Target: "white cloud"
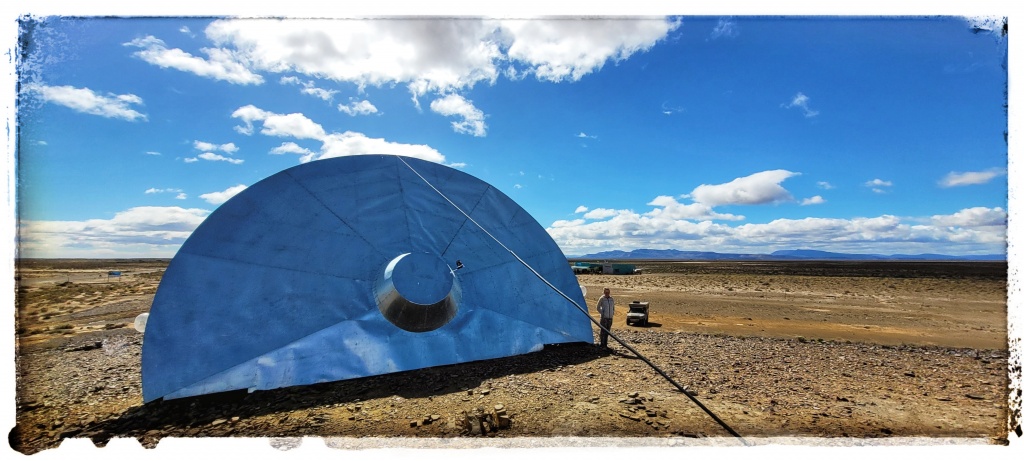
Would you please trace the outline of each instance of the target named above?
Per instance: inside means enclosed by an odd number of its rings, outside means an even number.
[[[77,88],[70,86],[49,86],[37,84],[27,84],[24,88],[27,92],[37,94],[43,101],[58,104],[72,109],[78,112],[131,121],[142,120],[147,120],[147,116],[129,106],[142,104],[142,99],[133,94],[127,94],[119,95],[111,93],[104,95],[99,94],[88,88]]]
[[[449,163],[446,165],[452,168],[465,168],[468,164],[464,162],[452,162],[454,163]]]
[[[286,153],[294,153],[303,155],[299,160],[303,163],[318,159],[354,155],[374,154],[389,155],[400,155],[418,158],[444,164],[445,158],[441,153],[427,145],[407,144],[392,142],[379,138],[370,138],[361,133],[348,131],[341,133],[328,133],[318,124],[299,113],[283,115],[272,113],[250,105],[238,109],[231,115],[236,118],[241,118],[246,124],[235,128],[241,132],[252,133],[255,128],[254,123],[262,121],[263,125],[261,133],[268,136],[291,137],[299,139],[313,139],[323,142],[318,155],[291,142],[286,142],[270,151],[275,154]]]
[[[152,151],[148,151],[144,153],[147,155],[156,156],[160,156],[161,154],[160,152]]]
[[[716,39],[722,37],[734,37],[738,35],[738,29],[734,21],[730,19],[720,19],[711,33],[711,39]]]
[[[319,159],[352,155],[375,154],[408,156],[438,163],[443,163],[446,157],[427,145],[390,142],[380,138],[370,138],[361,133],[347,131],[343,133],[333,133],[325,137]]]
[[[245,126],[235,126],[234,129],[241,134],[250,135],[253,133],[253,122],[265,120],[269,116],[274,114],[263,110],[251,105],[247,105],[235,110],[232,114],[232,118],[240,118],[245,124]]]
[[[245,160],[227,157],[214,153],[210,152],[206,152],[196,156],[200,159],[211,161],[221,161],[228,162],[234,164],[242,164]]]
[[[243,191],[247,188],[244,184],[239,184],[234,186],[230,187],[223,191],[206,193],[207,194],[201,194],[199,197],[209,203],[214,205],[218,205],[222,204],[232,197]]]
[[[337,107],[338,110],[351,116],[372,114],[378,112],[378,109],[371,103],[367,100],[360,101],[350,101],[349,105],[339,104]]]
[[[186,163],[193,163],[198,161],[198,158],[192,157],[190,158],[185,158],[182,160]]]
[[[237,146],[233,143],[228,143],[219,145],[212,143],[196,140],[193,144],[194,148],[198,150],[205,151],[209,151],[220,150],[226,153],[231,154],[239,150]]]
[[[800,92],[798,92],[794,97],[790,103],[782,106],[786,108],[798,107],[802,109],[805,117],[809,118],[817,116],[819,113],[818,111],[810,109],[808,105],[809,97]]]
[[[901,218],[890,215],[845,219],[822,218],[780,219],[765,223],[751,223],[734,226],[720,224],[707,220],[699,222],[683,219],[669,219],[665,214],[622,212],[602,221],[560,220],[546,229],[566,254],[582,254],[605,250],[646,248],[748,253],[769,253],[779,249],[813,248],[829,251],[857,253],[919,254],[923,253],[968,254],[996,254],[1005,252],[1006,214],[1003,209],[978,207],[962,210],[951,215],[940,215],[927,218]]]
[[[306,20],[245,19],[213,21],[205,30],[207,37],[217,43],[232,47],[237,55],[255,70],[271,72],[294,72],[341,82],[350,82],[362,87],[406,83],[414,94],[422,95],[429,91],[442,92],[469,87],[480,81],[494,81],[498,75],[496,63],[502,56],[499,46],[492,39],[496,24],[490,21],[461,19],[455,20],[392,19],[386,20]]]
[[[507,54],[514,64],[525,63],[525,69],[515,69],[515,76],[534,74],[538,79],[558,82],[564,79],[578,81],[584,76],[601,68],[608,61],[623,61],[635,53],[648,50],[659,40],[680,26],[681,22],[661,18],[655,19],[587,19],[506,20],[500,23],[502,36],[508,45]]]
[[[882,180],[877,178],[872,180],[871,180],[864,183],[864,186],[871,188],[872,192],[879,194],[884,194],[888,192],[888,190],[883,188],[890,187],[894,184],[890,181]]]
[[[95,257],[99,255],[106,257],[170,257],[211,211],[203,209],[172,207],[135,207],[115,214],[112,219],[93,219],[82,221],[43,221],[21,220],[18,227],[18,236],[20,256],[45,258],[62,257]]]
[[[483,112],[476,108],[472,102],[457,94],[450,94],[441,98],[433,100],[430,105],[431,110],[445,116],[450,116],[461,117],[462,121],[457,121],[451,122],[454,131],[458,133],[469,134],[479,137],[486,136],[486,126]]]
[[[603,219],[615,216],[619,214],[618,210],[602,208],[598,208],[585,213],[583,217],[589,220],[596,220]]]
[[[803,199],[800,204],[801,206],[809,205],[813,205],[825,203],[827,201],[818,195],[812,197]]]
[[[558,81],[565,79],[577,80],[601,67],[609,60],[619,61],[648,48],[680,26],[679,22],[666,19],[594,19],[498,20],[461,18],[457,19],[431,19],[345,20],[342,28],[337,20],[218,20],[210,24],[205,31],[207,38],[228,49],[234,62],[245,62],[254,70],[279,73],[290,72],[356,84],[361,87],[405,83],[414,96],[432,92],[443,94],[471,87],[478,82],[495,82],[500,73],[498,65],[506,66],[506,73],[516,79],[531,73],[543,80]]]
[[[36,141],[36,144],[38,145],[45,146],[49,144],[45,141],[41,140],[40,141]]]
[[[168,49],[164,41],[152,36],[147,36],[123,44],[127,46],[142,48],[132,54],[148,63],[164,68],[169,68],[192,73],[199,76],[243,85],[263,83],[263,78],[249,69],[243,57],[239,57],[236,52],[230,50],[217,48],[204,48],[200,50],[208,55],[208,59],[197,57],[179,49]]]
[[[513,187],[516,189],[522,189],[523,187],[522,185],[517,183],[516,185],[515,183]]]
[[[823,189],[828,190],[834,189],[834,186],[829,183],[830,182],[824,181],[821,181],[817,182],[818,187]]]
[[[589,135],[583,132],[581,132],[575,137],[581,138],[597,139],[597,136]]]
[[[308,149],[302,147],[293,142],[286,142],[274,148],[269,152],[272,154],[279,155],[288,153],[301,155],[300,160],[301,163],[305,163],[311,161],[316,155],[316,153]]]
[[[1001,208],[974,207],[962,210],[951,215],[937,215],[931,217],[931,221],[938,226],[961,227],[967,228],[986,227],[1005,227],[1007,224],[1007,212]]]
[[[710,206],[739,204],[746,205],[755,205],[784,202],[793,200],[791,194],[779,184],[787,178],[800,174],[784,170],[770,170],[735,179],[726,184],[712,185],[702,184],[693,190],[689,195],[694,201]]]
[[[581,205],[579,206],[578,206],[574,212],[576,214],[580,213],[584,213],[588,211],[588,207]]]
[[[187,194],[183,192],[176,194],[175,199],[182,200],[187,199]]]
[[[321,140],[327,135],[322,126],[314,122],[300,113],[293,113],[282,115],[275,114],[269,116],[263,120],[263,126],[261,133],[268,136],[291,137],[302,139],[312,139]]]
[[[670,196],[658,196],[646,205],[659,207],[643,215],[655,218],[678,220],[744,220],[744,216],[738,215],[717,213],[709,206],[703,203],[681,204],[674,198]]]
[[[279,82],[282,84],[289,84],[302,86],[300,93],[313,96],[328,102],[332,100],[335,94],[339,92],[338,90],[330,90],[317,87],[315,81],[303,81],[294,76],[287,76],[281,78]]]
[[[143,193],[147,194],[168,193],[180,193],[184,192],[180,189],[170,188],[165,189],[155,188],[149,188]]]
[[[1006,170],[1001,168],[993,168],[988,170],[977,172],[949,172],[943,179],[939,181],[939,185],[946,188],[951,187],[985,184],[994,178],[1006,174]]]

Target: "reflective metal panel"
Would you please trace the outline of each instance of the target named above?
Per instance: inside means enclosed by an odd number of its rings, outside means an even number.
[[[545,344],[593,340],[590,323],[571,303],[557,294],[452,205],[459,207],[580,306],[586,302],[566,258],[541,225],[500,191],[466,173],[434,163],[392,156],[355,156],[321,160],[297,166],[260,181],[223,204],[197,228],[168,266],[150,312],[143,343],[142,378],[144,401],[182,397],[236,389],[266,389],[339,380],[519,354],[539,350]]]

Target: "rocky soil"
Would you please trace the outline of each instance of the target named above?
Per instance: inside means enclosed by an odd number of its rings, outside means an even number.
[[[59,274],[29,278],[23,270],[19,299],[19,346],[17,352],[17,425],[8,436],[12,448],[26,454],[55,447],[64,438],[85,437],[102,446],[113,437],[131,437],[152,448],[164,437],[486,437],[513,438],[527,436],[730,437],[722,427],[641,360],[617,344],[609,351],[587,344],[554,345],[532,354],[331,383],[248,393],[244,391],[142,404],[139,372],[142,334],[129,327],[134,316],[147,310],[160,275],[159,267],[138,267],[115,282],[89,283],[97,274],[82,275],[78,282]],[[913,340],[898,344],[788,334],[783,331],[707,332],[685,329],[687,313],[661,309],[658,327],[626,327],[617,319],[614,332],[692,392],[696,398],[743,437],[784,436],[839,437],[980,437],[1001,444],[1008,436],[1008,368],[1006,348],[914,344]],[[585,285],[622,284],[626,278],[583,281]],[[746,314],[755,325],[769,315],[756,310]],[[774,275],[772,285],[785,290],[787,276]]]

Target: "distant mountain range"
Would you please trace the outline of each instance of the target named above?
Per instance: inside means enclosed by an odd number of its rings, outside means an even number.
[[[568,256],[573,259],[632,259],[655,260],[698,260],[702,261],[715,260],[906,260],[981,261],[1006,261],[1006,254],[973,255],[956,256],[937,254],[918,254],[914,255],[900,254],[885,255],[879,254],[863,254],[841,253],[804,249],[788,250],[781,250],[768,254],[742,254],[675,250],[638,249],[630,251],[614,250],[601,252],[579,256]]]

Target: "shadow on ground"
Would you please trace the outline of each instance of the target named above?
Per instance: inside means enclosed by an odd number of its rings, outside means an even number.
[[[159,400],[130,408],[115,418],[79,428],[67,428],[60,438],[83,437],[91,439],[97,446],[104,446],[113,437],[157,438],[184,434],[186,429],[212,425],[215,420],[236,417],[243,419],[329,405],[345,404],[385,397],[422,398],[460,392],[478,387],[485,381],[510,375],[526,374],[560,366],[582,364],[607,355],[611,352],[587,343],[548,345],[541,351],[524,355],[423,369],[342,381],[253,392],[243,390],[164,401]],[[17,426],[11,433],[12,448],[16,450],[17,430]],[[200,435],[217,435],[203,431]]]

